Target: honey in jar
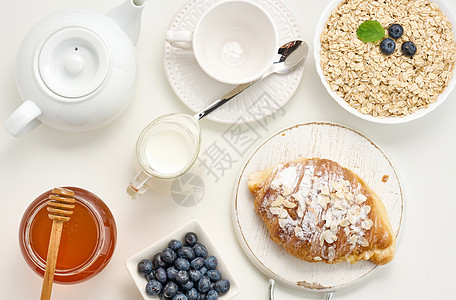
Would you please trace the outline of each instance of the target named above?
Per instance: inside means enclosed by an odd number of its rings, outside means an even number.
[[[111,212],[104,202],[94,194],[84,189],[73,187],[64,187],[74,191],[76,203],[70,220],[64,223],[61,238],[54,277],[54,281],[58,283],[76,283],[86,280],[102,271],[111,259],[116,243],[116,224]],[[48,217],[47,204],[51,189],[33,201],[24,213],[20,226],[19,237],[22,254],[30,267],[43,277],[45,269],[48,246],[52,224],[52,220]]]

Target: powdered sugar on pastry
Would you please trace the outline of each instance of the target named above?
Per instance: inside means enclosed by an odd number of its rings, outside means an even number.
[[[262,216],[271,232],[271,238],[285,247],[288,251],[297,256],[304,255],[303,259],[311,261],[324,261],[330,263],[346,260],[353,261],[353,253],[361,253],[374,243],[373,237],[374,233],[372,229],[377,219],[376,215],[371,218],[373,199],[370,189],[355,175],[331,160],[312,159],[302,161],[296,161],[278,165],[270,171],[270,175],[258,194],[255,204],[257,212]],[[274,227],[270,220],[276,220],[278,228]],[[389,231],[387,239],[392,238]],[[366,254],[366,259],[373,255]]]

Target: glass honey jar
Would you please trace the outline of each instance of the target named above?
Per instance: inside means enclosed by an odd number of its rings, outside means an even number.
[[[110,210],[101,199],[89,191],[75,187],[64,187],[73,191],[76,202],[70,220],[64,223],[61,238],[54,277],[54,282],[66,284],[71,284],[81,282],[90,278],[102,271],[111,259],[116,244],[117,234],[115,220]],[[34,271],[43,276],[45,270],[47,253],[52,224],[52,220],[48,217],[47,202],[52,190],[49,190],[36,198],[26,210],[22,218],[19,231],[19,242],[22,253],[27,263]]]

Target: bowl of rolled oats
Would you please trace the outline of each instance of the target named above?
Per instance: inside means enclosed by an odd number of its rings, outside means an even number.
[[[324,11],[318,23],[314,41],[314,55],[317,71],[328,93],[345,109],[357,116],[370,121],[389,124],[402,123],[422,117],[443,103],[455,86],[456,78],[453,74],[456,63],[456,49],[455,30],[452,24],[456,24],[454,16],[441,0],[333,0]]]

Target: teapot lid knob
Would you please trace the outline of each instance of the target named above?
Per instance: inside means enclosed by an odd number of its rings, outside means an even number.
[[[65,98],[80,98],[88,95],[94,92],[102,85],[106,78],[109,71],[109,54],[103,41],[94,33],[88,29],[76,27],[60,29],[50,36],[45,42],[39,54],[38,61],[38,68],[40,76],[47,87],[53,92]]]
[[[64,63],[64,70],[70,74],[71,75],[75,76],[82,72],[84,68],[84,59],[78,54],[72,53],[67,56]]]

